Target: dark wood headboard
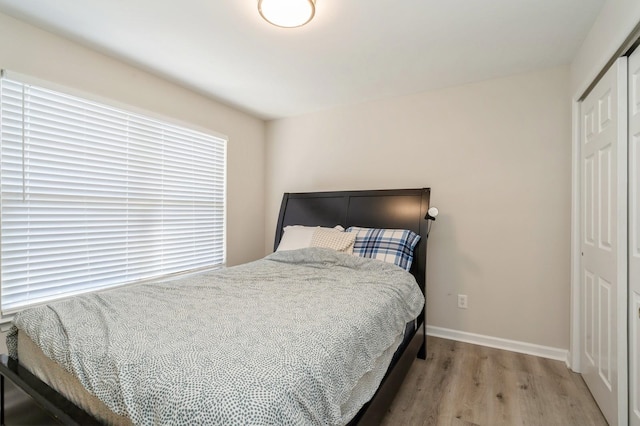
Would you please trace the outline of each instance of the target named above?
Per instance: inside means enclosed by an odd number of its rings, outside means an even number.
[[[344,227],[355,226],[374,228],[408,229],[419,234],[421,238],[415,251],[411,272],[425,295],[425,281],[427,238],[427,222],[424,218],[429,208],[430,188],[415,189],[347,191],[332,192],[296,193],[285,193],[283,197],[275,235],[274,250],[278,247],[284,227],[290,225],[298,225],[332,227],[339,224]]]

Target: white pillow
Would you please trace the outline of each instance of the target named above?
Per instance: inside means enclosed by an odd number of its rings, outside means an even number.
[[[314,227],[298,225],[284,226],[284,232],[280,242],[276,251],[294,250],[297,249],[310,247],[315,230],[322,227]],[[334,228],[321,228],[324,229],[336,229],[344,232],[344,227],[338,225]]]
[[[349,233],[336,229],[316,228],[313,234],[311,244],[312,247],[320,247],[329,248],[343,253],[352,254],[357,233],[349,232]]]

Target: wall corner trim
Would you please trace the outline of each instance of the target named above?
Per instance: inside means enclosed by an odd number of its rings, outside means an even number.
[[[499,349],[536,356],[549,359],[561,361],[567,363],[569,353],[568,350],[564,349],[550,347],[524,342],[483,335],[444,328],[427,325],[427,335],[452,340],[484,346]]]

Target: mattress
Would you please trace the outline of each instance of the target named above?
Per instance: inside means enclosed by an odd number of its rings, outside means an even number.
[[[65,370],[58,364],[46,356],[38,346],[24,333],[18,333],[18,346],[19,360],[21,364],[39,378],[79,407],[85,410],[101,422],[110,425],[132,425],[131,421],[127,417],[115,414],[101,401],[85,389],[76,377]]]
[[[18,313],[7,339],[10,355],[77,404],[108,424],[121,424],[128,419],[137,424],[266,424],[277,423],[338,425],[347,423],[374,394],[404,336],[403,327],[420,313],[425,300],[412,275],[393,265],[325,250],[316,248],[272,254],[261,261],[177,280],[171,280],[85,295]]]

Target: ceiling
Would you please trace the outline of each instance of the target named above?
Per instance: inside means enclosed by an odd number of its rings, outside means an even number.
[[[338,106],[452,86],[567,64],[571,62],[605,0],[318,0],[315,18],[305,27],[285,29],[270,25],[260,17],[255,0],[0,0],[0,11],[56,33],[264,119],[288,117]]]

